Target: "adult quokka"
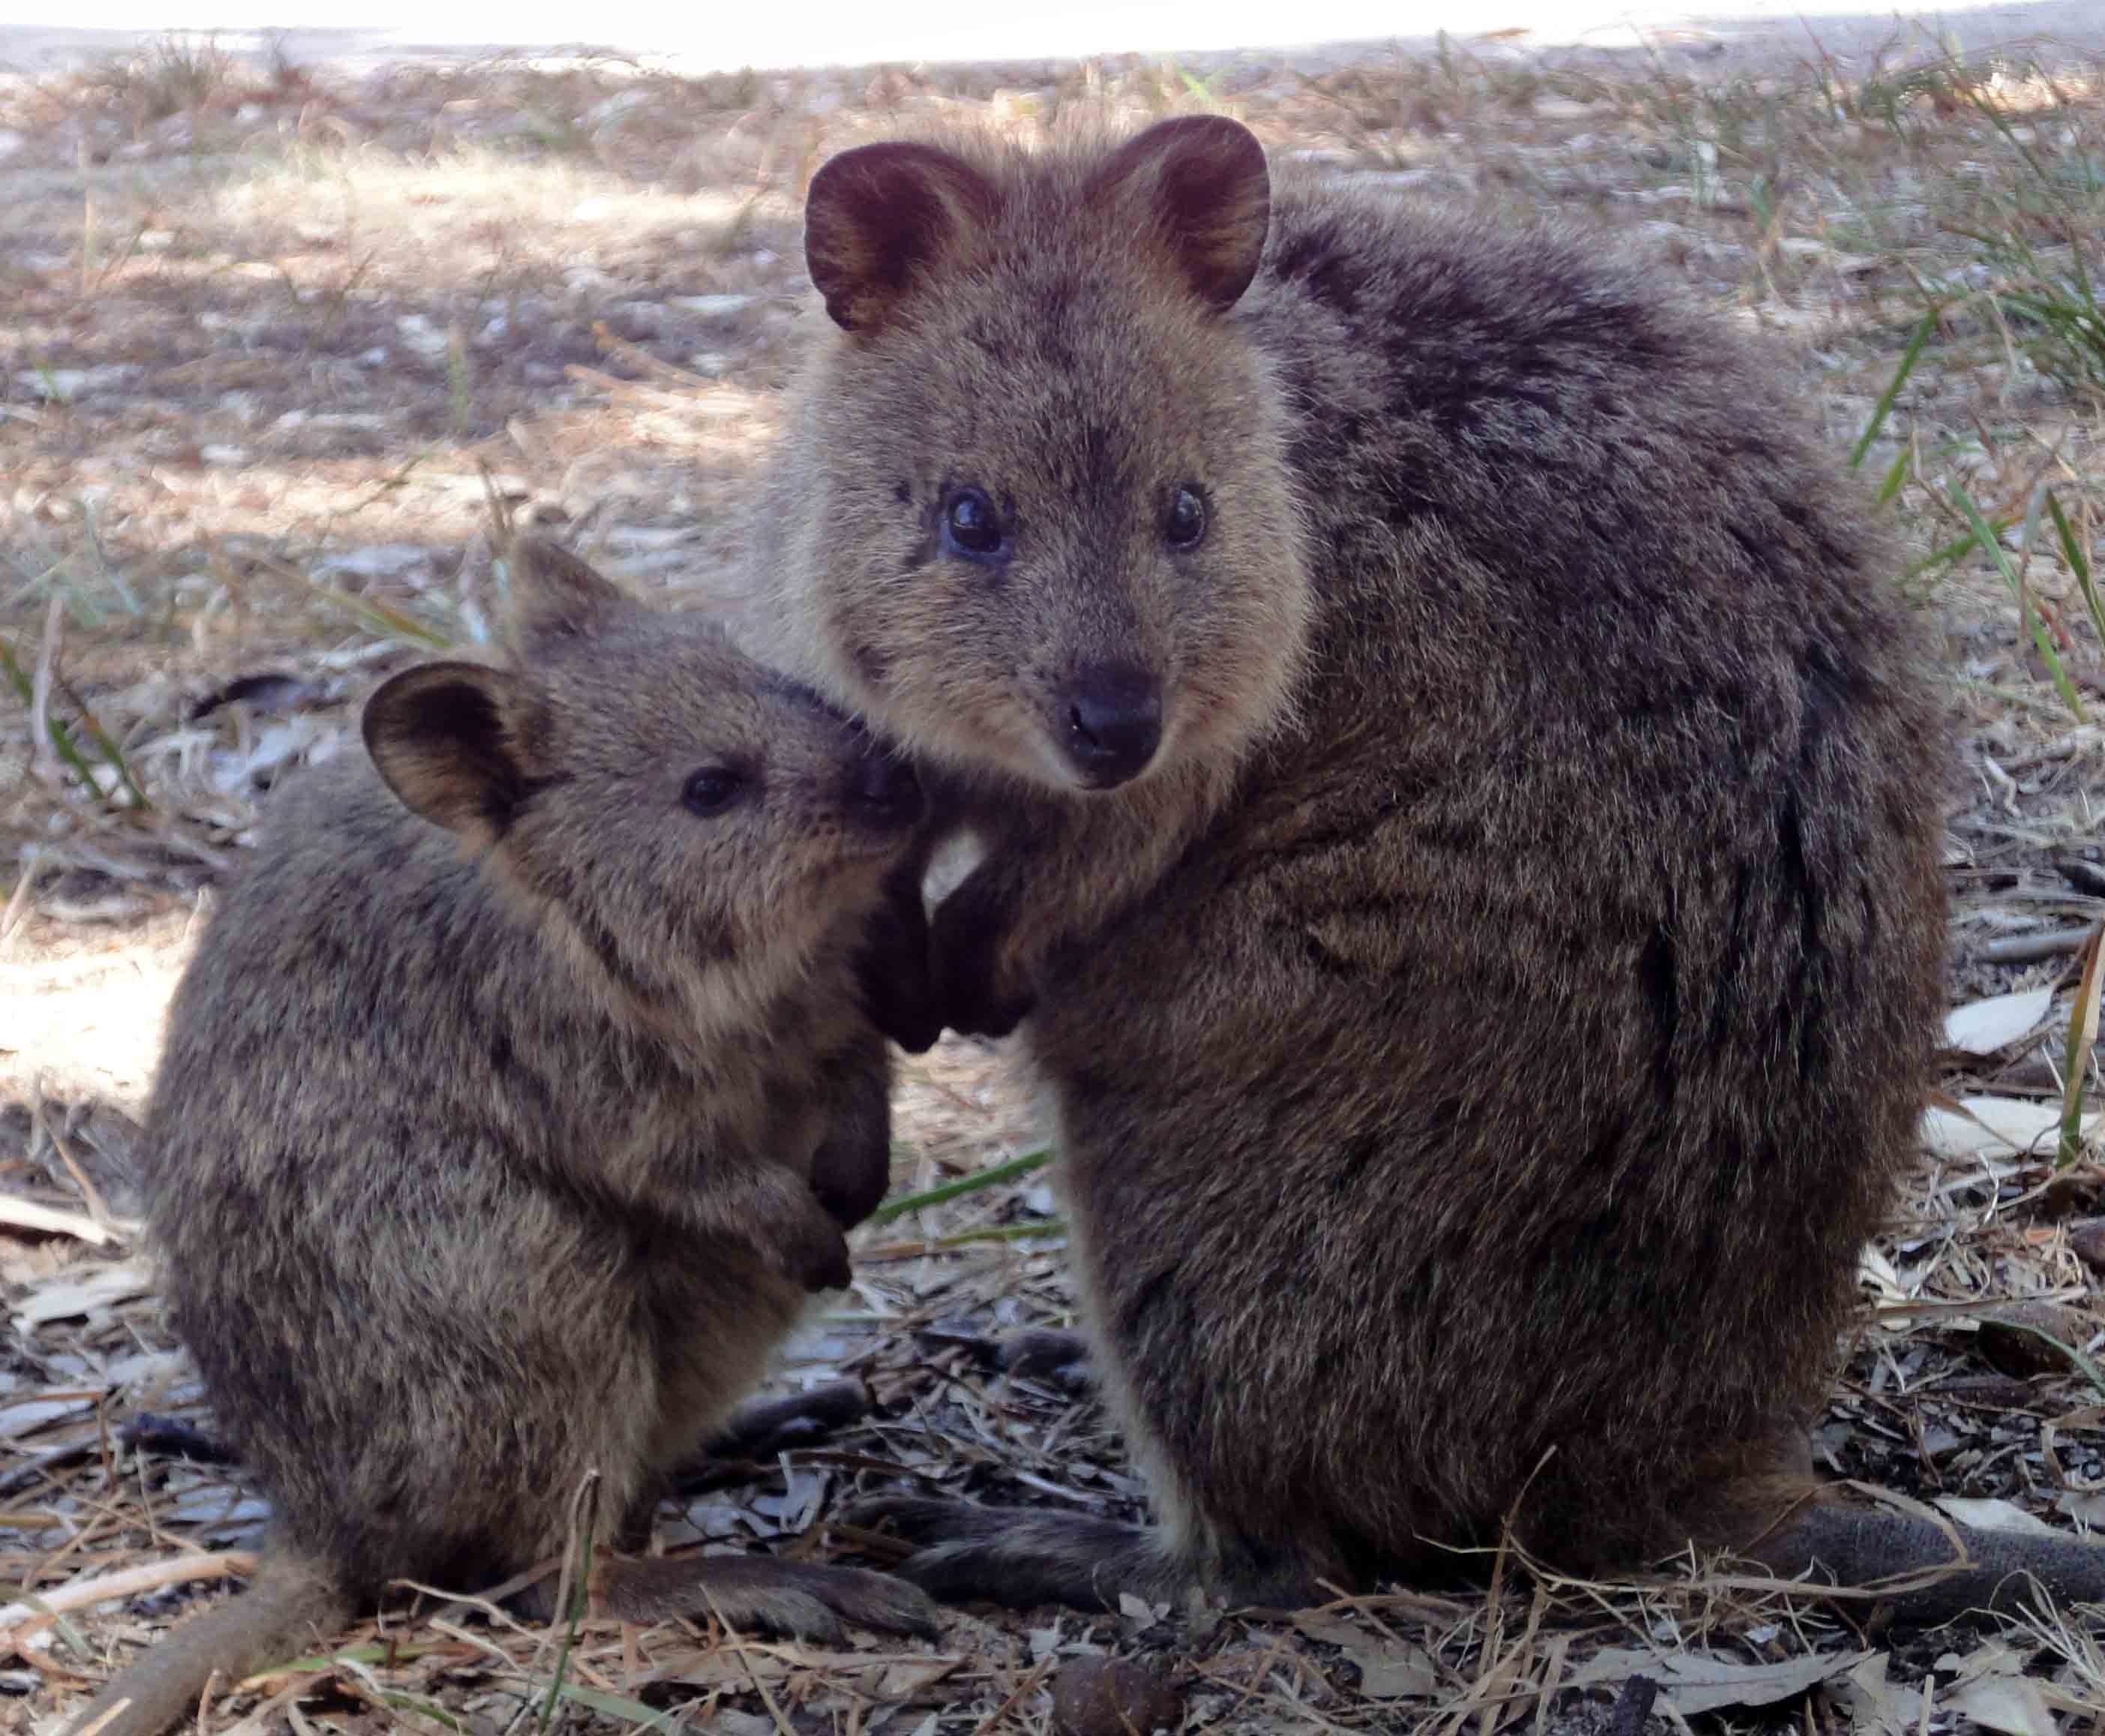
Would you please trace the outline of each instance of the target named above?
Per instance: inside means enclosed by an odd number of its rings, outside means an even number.
[[[954,785],[989,854],[934,914],[937,1002],[956,1028],[999,1033],[1017,1022],[1057,1099],[1074,1256],[1100,1376],[1155,1497],[1157,1528],[901,1497],[878,1506],[923,1548],[901,1570],[943,1595],[1088,1603],[1204,1586],[1274,1604],[1384,1576],[1441,1578],[1509,1524],[1524,1548],[1564,1569],[1625,1568],[1697,1543],[1861,1582],[1951,1554],[1935,1528],[1817,1500],[1803,1438],[1852,1301],[1855,1259],[1911,1154],[1939,1006],[1945,916],[1938,857],[1946,748],[1919,631],[1889,582],[1893,553],[1762,358],[1591,243],[1553,226],[1511,229],[1282,165],[1231,120],[1169,120],[1116,145],[878,143],[831,159],[810,187],[806,256],[824,306],[758,524],[758,642]],[[1967,1535],[1978,1566],[1911,1604],[1921,1614],[1983,1600],[2014,1566],[2082,1596],[2105,1591],[2105,1553]]]
[[[819,1290],[848,1281],[845,1228],[874,1207],[888,1177],[887,1053],[860,998],[856,963],[892,872],[914,850],[924,803],[911,772],[806,689],[739,655],[706,621],[649,610],[553,544],[524,539],[510,550],[514,611],[504,663],[432,663],[394,676],[365,705],[364,743],[275,801],[258,857],[230,893],[178,988],[144,1138],[144,1188],[165,1292],[224,1426],[275,1505],[275,1533],[256,1587],[185,1624],[116,1678],[71,1727],[150,1736],[190,1711],[213,1672],[234,1680],[325,1633],[400,1578],[472,1588],[560,1553],[574,1496],[596,1472],[603,1535],[645,1533],[664,1476],[699,1449]],[[688,1612],[823,1639],[848,1622],[923,1631],[934,1611],[920,1590],[877,1573],[739,1555],[641,1560],[606,1555],[592,1569],[595,1608],[632,1620]]]

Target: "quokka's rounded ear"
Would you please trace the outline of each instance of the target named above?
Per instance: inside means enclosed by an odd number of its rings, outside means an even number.
[[[1231,307],[1246,291],[1259,266],[1269,225],[1269,172],[1262,145],[1245,127],[1223,116],[1191,116],[1169,119],[1149,127],[1121,146],[1097,173],[1089,186],[1092,202],[1120,212],[1136,239],[1153,240],[1200,300],[1219,310]]]
[[[507,624],[509,636],[516,646],[525,650],[539,640],[590,634],[607,616],[641,605],[576,554],[543,536],[518,535],[503,548],[509,588]]]
[[[968,243],[972,232],[990,222],[999,201],[994,189],[975,168],[946,151],[914,142],[885,142],[852,149],[829,158],[814,176],[806,200],[805,248],[807,268],[832,319],[845,330],[860,332],[878,329],[890,317],[918,274]]]
[[[407,808],[440,826],[485,845],[501,838],[531,787],[512,722],[521,704],[520,678],[506,672],[465,662],[440,662],[413,667],[391,678],[369,697],[362,712],[362,733],[370,756],[385,782]]]

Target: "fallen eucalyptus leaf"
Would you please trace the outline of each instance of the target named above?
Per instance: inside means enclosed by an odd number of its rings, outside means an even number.
[[[1429,1653],[1417,1645],[1396,1641],[1356,1625],[1339,1615],[1307,1612],[1294,1618],[1294,1626],[1306,1636],[1336,1646],[1361,1672],[1361,1692],[1370,1699],[1428,1699],[1438,1697],[1438,1669]]]
[[[1726,1707],[1760,1707],[1790,1698],[1821,1683],[1845,1677],[1874,1655],[1870,1650],[1818,1654],[1763,1664],[1741,1664],[1695,1653],[1661,1653],[1625,1649],[1604,1651],[1589,1661],[1571,1680],[1574,1687],[1619,1683],[1639,1674],[1651,1677],[1678,1711],[1687,1716]]]
[[[2055,987],[2050,984],[2041,988],[1987,997],[1954,1008],[1946,1020],[1945,1042],[1947,1047],[1977,1055],[1993,1055],[2033,1031],[2046,1019],[2052,1008]]]
[[[2006,1736],[2056,1736],[2056,1724],[2036,1681],[2027,1676],[1987,1675],[1947,1690],[1942,1699],[1945,1708]]]
[[[1973,1096],[1960,1100],[1957,1110],[1933,1105],[1924,1112],[1920,1136],[1924,1145],[1936,1155],[1954,1159],[2013,1152],[2042,1158],[2051,1158],[2062,1119],[2059,1105],[1988,1096]],[[2087,1138],[2101,1118],[2095,1113],[2084,1118],[2083,1132]]]
[[[1890,1655],[1882,1652],[1867,1657],[1840,1680],[1831,1683],[1830,1690],[1849,1716],[1852,1736],[1909,1736],[1926,1724],[1924,1690],[1903,1689],[1888,1680]]]
[[[1981,1530],[2059,1536],[2064,1534],[2036,1515],[2006,1500],[1992,1497],[1966,1497],[1946,1495],[1933,1497],[1932,1504],[1963,1524]]]

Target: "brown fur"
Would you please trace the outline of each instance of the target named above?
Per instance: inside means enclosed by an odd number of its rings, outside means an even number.
[[[573,1493],[596,1470],[602,1537],[645,1529],[664,1475],[698,1451],[802,1311],[807,1291],[847,1281],[844,1228],[882,1195],[887,1149],[886,1051],[857,1002],[853,956],[891,870],[914,848],[920,799],[910,780],[807,691],[738,656],[706,623],[647,611],[553,546],[525,541],[510,552],[516,617],[507,663],[427,664],[386,683],[365,709],[367,743],[278,798],[258,859],[232,891],[180,987],[148,1122],[144,1184],[166,1293],[226,1427],[274,1501],[278,1533],[264,1588],[185,1627],[109,1686],[76,1728],[127,1701],[109,1736],[149,1736],[190,1707],[214,1668],[235,1679],[404,1578],[485,1585],[560,1551]],[[921,1592],[878,1575],[742,1557],[601,1564],[594,1586],[605,1609],[643,1620],[678,1609],[824,1638],[840,1615],[888,1628],[921,1628],[932,1613]],[[690,811],[688,778],[709,766],[744,779],[720,813]]]
[[[874,145],[826,165],[811,191],[813,278],[852,328],[819,328],[759,530],[772,651],[957,782],[990,854],[935,915],[936,975],[951,1023],[998,1032],[1035,1001],[1027,1043],[1057,1097],[1076,1262],[1105,1387],[1153,1484],[1162,1531],[908,1501],[889,1509],[928,1548],[903,1570],[948,1594],[1092,1601],[1191,1582],[1275,1602],[1388,1573],[1441,1578],[1512,1520],[1526,1548],[1565,1569],[1626,1566],[1698,1541],[1861,1578],[1921,1560],[1920,1533],[1785,1522],[1809,1484],[1795,1466],[1852,1296],[1854,1261],[1911,1151],[1940,997],[1942,743],[1920,634],[1888,584],[1893,552],[1758,356],[1580,239],[1549,227],[1510,230],[1265,163],[1232,122],[1198,118],[1033,158],[998,146]],[[1141,776],[1105,793],[1077,779],[1062,707],[1079,671],[1116,657],[1160,681],[1163,743]],[[1008,544],[997,560],[960,556],[941,516],[965,484],[997,505]],[[921,211],[875,279],[842,236]],[[1187,484],[1209,505],[1204,541],[1169,547],[1166,502]],[[2076,1584],[2105,1586],[2105,1555],[2075,1546]]]

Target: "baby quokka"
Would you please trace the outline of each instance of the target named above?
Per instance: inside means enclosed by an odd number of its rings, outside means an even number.
[[[634,1543],[670,1470],[694,1456],[818,1290],[847,1282],[845,1228],[874,1207],[888,1179],[887,1051],[862,1006],[856,960],[890,873],[914,847],[923,802],[910,772],[807,690],[735,654],[705,620],[649,610],[553,544],[522,538],[508,551],[513,604],[505,663],[434,663],[395,676],[366,704],[364,743],[274,801],[260,854],[216,916],[177,995],[145,1140],[145,1189],[166,1293],[216,1411],[275,1505],[275,1533],[257,1587],[185,1624],[113,1682],[74,1725],[150,1736],[191,1709],[214,1670],[230,1680],[297,1650],[401,1578],[470,1589],[558,1554],[574,1493],[596,1471],[602,1533]],[[900,1631],[927,1630],[933,1612],[922,1591],[877,1573],[739,1555],[642,1560],[606,1554],[593,1569],[596,1607],[629,1619],[690,1612],[822,1639],[845,1620]]]

